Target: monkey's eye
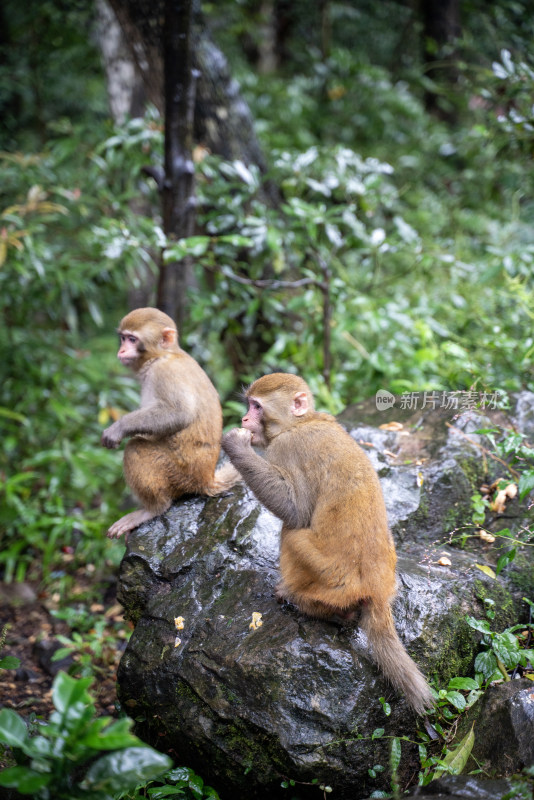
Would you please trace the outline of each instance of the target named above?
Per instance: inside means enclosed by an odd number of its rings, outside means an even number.
[[[261,407],[260,403],[254,400],[249,400],[250,408],[255,410],[259,410],[262,408]]]
[[[135,344],[137,342],[137,338],[134,336],[128,336],[128,341]]]

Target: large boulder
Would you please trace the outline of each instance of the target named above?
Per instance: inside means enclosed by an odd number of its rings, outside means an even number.
[[[278,605],[273,592],[277,579],[279,521],[263,508],[243,485],[219,498],[190,498],[174,505],[168,513],[131,533],[120,573],[120,598],[135,628],[118,673],[120,700],[144,739],[171,753],[178,762],[194,767],[227,797],[290,798],[280,782],[295,779],[299,796],[318,796],[317,787],[306,788],[313,780],[330,785],[338,798],[362,798],[388,786],[387,770],[369,775],[369,767],[388,764],[390,740],[393,736],[415,737],[419,723],[402,697],[395,694],[373,664],[358,623],[343,624],[308,619],[290,605]],[[519,598],[512,584],[492,579],[475,565],[494,565],[499,551],[477,539],[465,550],[450,544],[452,530],[470,517],[470,498],[485,474],[481,436],[473,431],[490,423],[470,413],[451,421],[436,411],[405,418],[403,430],[382,430],[375,426],[388,420],[375,412],[374,426],[369,424],[361,407],[348,410],[340,420],[369,453],[379,473],[399,554],[399,592],[393,610],[399,634],[413,657],[429,678],[444,686],[450,676],[471,674],[479,636],[464,622],[466,612],[483,618],[485,598],[494,599],[497,612],[494,626],[502,628],[516,621]],[[400,778],[405,786],[418,770],[417,746],[404,741]],[[381,698],[390,704],[393,712],[386,717]],[[510,510],[522,519],[516,500]]]

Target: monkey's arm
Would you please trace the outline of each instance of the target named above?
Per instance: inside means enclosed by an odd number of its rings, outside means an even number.
[[[163,437],[184,429],[194,422],[198,411],[194,394],[189,388],[187,378],[182,375],[176,363],[161,361],[154,365],[143,381],[141,397],[141,408],[125,415],[102,433],[101,444],[110,449],[117,448],[123,438],[140,434],[151,435]]]
[[[264,505],[290,528],[296,528],[300,526],[299,515],[294,486],[289,477],[282,469],[267,462],[252,449],[250,432],[244,429],[233,429],[222,438],[222,447],[249,487],[260,501]]]
[[[110,449],[117,448],[122,440],[126,437],[141,434],[160,436],[170,435],[189,426],[194,421],[195,416],[190,409],[182,409],[175,407],[170,407],[163,403],[156,402],[127,414],[104,431],[101,440],[101,444]]]

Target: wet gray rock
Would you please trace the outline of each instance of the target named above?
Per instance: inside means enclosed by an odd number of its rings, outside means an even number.
[[[481,699],[468,713],[462,725],[461,732],[467,732],[474,722],[476,731],[475,742],[472,753],[472,759],[466,767],[475,769],[477,765],[482,767],[486,775],[499,776],[509,776],[520,772],[524,768],[534,765],[534,684],[531,680],[523,679],[490,686]]]
[[[332,786],[338,800],[368,797],[373,791],[388,789],[389,740],[393,735],[414,738],[419,724],[402,697],[396,695],[369,660],[365,638],[356,623],[344,624],[306,619],[293,606],[277,604],[273,592],[277,579],[279,521],[263,508],[243,486],[222,497],[187,499],[131,534],[119,579],[120,600],[136,626],[118,671],[120,701],[144,739],[173,755],[178,762],[194,767],[226,797],[287,798],[293,795],[279,785],[285,778],[297,781],[296,795],[318,797],[318,790],[305,785],[316,779]],[[463,621],[466,613],[483,618],[485,598],[496,601],[496,630],[516,622],[519,599],[512,584],[489,578],[474,565],[495,563],[499,550],[476,539],[471,552],[449,544],[452,523],[469,518],[470,497],[485,473],[477,429],[489,423],[472,415],[452,421],[438,412],[421,417],[405,416],[403,432],[380,429],[369,425],[362,410],[350,409],[340,419],[368,451],[380,475],[399,554],[399,592],[393,610],[399,633],[412,657],[442,687],[451,676],[471,674],[479,636]],[[400,779],[403,786],[418,772],[417,746],[403,741]],[[387,768],[378,778],[370,778],[368,768],[379,763]],[[392,704],[391,716],[385,716],[380,697]],[[254,613],[261,613],[261,627],[252,625]],[[451,565],[438,563],[446,555]]]
[[[517,429],[527,436],[532,438],[534,435],[534,393],[525,391],[517,395],[515,408],[513,414],[514,421]]]
[[[504,779],[492,780],[471,776],[455,776],[449,775],[431,783],[422,790],[418,790],[413,794],[408,795],[408,797],[417,797],[419,800],[445,798],[452,800],[459,798],[466,800],[502,800],[506,797],[516,800],[531,800],[532,796],[527,783],[519,780],[513,781]]]

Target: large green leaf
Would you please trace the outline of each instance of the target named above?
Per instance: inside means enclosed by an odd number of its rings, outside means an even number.
[[[3,708],[0,712],[0,741],[12,747],[24,748],[28,738],[28,732],[25,723],[17,713],[10,709]]]
[[[493,652],[489,651],[485,651],[477,655],[475,662],[475,671],[483,674],[485,680],[489,680],[498,668],[497,665],[497,660]]]
[[[52,775],[47,773],[41,773],[24,766],[15,766],[6,769],[0,772],[0,786],[15,788],[19,793],[36,795],[41,789],[49,784],[52,779]]]
[[[466,701],[463,695],[456,691],[447,691],[446,695],[446,699],[459,711],[463,711],[466,706]]]
[[[475,630],[486,634],[490,634],[490,626],[488,620],[478,620],[472,616],[466,615],[465,619],[469,626]]]
[[[129,747],[134,747],[140,745],[140,740],[130,732],[131,720],[127,719],[121,719],[108,726],[109,718],[102,718],[94,722],[88,731],[80,740],[82,744],[97,750],[111,750]]]
[[[493,649],[496,655],[504,664],[507,669],[511,669],[519,663],[520,655],[520,648],[517,639],[512,633],[505,632],[495,637],[493,644]]]
[[[401,741],[398,737],[394,737],[391,742],[390,765],[391,772],[394,774],[396,773],[400,764],[402,751],[401,748]]]
[[[443,765],[448,768],[448,772],[454,775],[459,775],[463,770],[471,753],[475,740],[473,728],[467,734],[461,741],[457,748],[448,752],[442,762]]]
[[[471,678],[455,677],[450,680],[448,685],[449,689],[463,690],[464,691],[478,690],[479,688],[478,682]]]
[[[81,702],[84,705],[93,705],[91,698],[87,691],[92,682],[92,678],[78,679],[74,678],[63,672],[59,672],[54,682],[52,695],[55,708],[62,714],[72,709],[74,705]]]
[[[171,758],[147,746],[142,747],[131,747],[120,751],[107,754],[91,765],[82,784],[82,788],[86,788],[92,791],[118,792],[153,779],[162,774],[172,766]]]

